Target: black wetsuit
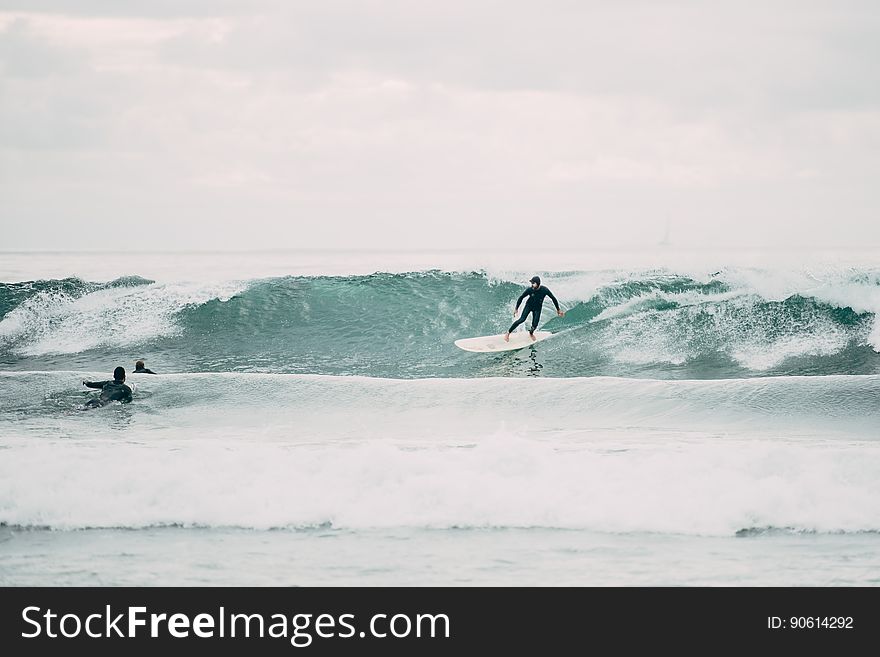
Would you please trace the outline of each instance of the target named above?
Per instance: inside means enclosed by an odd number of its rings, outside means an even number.
[[[84,381],[84,385],[90,388],[101,389],[100,397],[89,400],[86,404],[87,407],[97,407],[105,405],[113,401],[128,402],[132,401],[132,391],[130,387],[121,381],[112,381],[111,380],[96,382]]]
[[[532,312],[532,326],[529,333],[533,333],[537,327],[541,315],[542,307],[545,297],[549,297],[555,305],[557,312],[561,311],[559,304],[553,293],[545,286],[541,285],[536,289],[530,286],[523,293],[517,300],[516,307],[518,309],[522,301],[528,297],[522,313],[521,317],[512,324],[507,332],[512,332],[521,324],[526,321],[528,314]]]
[[[132,372],[135,373],[142,374],[140,373],[149,374],[156,374],[155,372],[147,368],[144,368],[140,369],[136,369]]]

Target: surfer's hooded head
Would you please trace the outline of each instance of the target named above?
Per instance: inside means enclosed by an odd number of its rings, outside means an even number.
[[[120,366],[115,368],[113,375],[115,381],[124,381],[126,377],[126,373],[123,367]]]
[[[533,276],[530,280],[530,284],[531,283],[535,285],[540,286],[541,281],[540,277],[536,275],[537,276]]]

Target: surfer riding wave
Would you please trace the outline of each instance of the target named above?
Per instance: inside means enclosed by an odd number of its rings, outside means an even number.
[[[504,341],[509,342],[510,334],[520,325],[526,321],[528,314],[532,313],[532,323],[529,333],[533,341],[537,340],[533,334],[539,322],[544,298],[549,297],[554,303],[558,317],[564,317],[565,313],[561,310],[557,299],[547,287],[542,285],[540,277],[536,275],[530,279],[530,287],[525,290],[516,301],[514,312],[514,318],[518,314],[520,305],[524,299],[527,299],[521,316],[510,327],[504,336]]]

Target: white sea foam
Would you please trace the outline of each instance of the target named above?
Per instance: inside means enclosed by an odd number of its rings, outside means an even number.
[[[2,456],[0,460],[0,523],[65,529],[85,527],[138,527],[170,524],[256,527],[302,527],[329,524],[338,527],[559,527],[600,531],[730,535],[740,529],[774,527],[808,531],[880,531],[880,445],[877,441],[879,376],[847,376],[695,381],[608,379],[440,379],[400,380],[304,375],[218,374],[140,376],[134,404],[86,412],[63,408],[65,400],[81,405],[79,373],[0,373]]]
[[[688,271],[693,280],[704,283],[717,280],[731,288],[725,292],[708,293],[696,290],[677,292],[658,290],[642,293],[606,308],[589,322],[594,323],[617,320],[600,338],[603,350],[619,362],[639,364],[662,363],[680,365],[703,354],[724,350],[745,367],[757,371],[770,369],[793,357],[833,355],[843,349],[853,337],[826,318],[816,317],[804,324],[789,326],[789,334],[767,338],[777,317],[759,317],[757,304],[764,302],[782,302],[797,294],[837,308],[849,308],[859,314],[872,313],[874,317],[871,329],[861,337],[876,351],[880,351],[880,271],[832,265],[795,268],[751,268],[733,267],[713,272],[691,265],[665,271],[629,270],[565,273],[548,276],[547,281],[568,306],[590,300],[605,287],[622,284],[628,281],[646,281],[657,275]],[[698,312],[708,316],[716,315],[715,330],[702,336],[687,330],[689,318]],[[502,280],[524,280],[526,271],[497,271],[492,274]],[[658,303],[674,303],[677,309],[658,312],[653,310]]]
[[[696,358],[724,352],[745,367],[757,371],[770,369],[791,358],[810,356],[829,356],[841,352],[852,340],[865,339],[876,349],[878,326],[876,316],[872,329],[866,338],[859,338],[862,332],[843,328],[827,316],[819,313],[809,313],[799,320],[781,314],[768,314],[762,304],[765,298],[741,290],[714,295],[702,295],[698,293],[643,295],[608,309],[593,319],[593,323],[612,321],[599,336],[604,351],[621,363],[669,363],[679,365]],[[659,301],[675,302],[678,308],[657,311],[651,308]],[[835,305],[829,298],[817,299]]]
[[[880,352],[880,275],[875,274],[872,281],[864,283],[856,283],[848,282],[829,286],[813,292],[814,297],[821,301],[843,308],[848,307],[858,313],[871,312],[874,316],[872,328],[867,338],[868,343],[872,346],[875,351]]]
[[[171,335],[178,329],[173,316],[187,306],[201,304],[214,299],[226,300],[246,287],[242,282],[224,282],[215,284],[191,283],[153,284],[130,287],[108,287],[76,297],[60,292],[41,292],[23,302],[0,320],[0,342],[14,345],[14,351],[22,355],[31,356],[47,354],[75,353],[102,346],[134,345],[156,338]]]
[[[550,288],[559,301],[564,306],[570,306],[576,303],[591,300],[599,289],[610,284],[619,279],[620,274],[616,271],[606,270],[604,271],[574,271],[566,272],[552,271],[543,275],[541,283]],[[512,282],[523,286],[523,290],[529,284],[528,280],[537,272],[533,271],[494,268],[486,272],[488,279],[491,283],[504,282]]]
[[[795,294],[811,298],[838,308],[849,308],[858,314],[871,313],[875,316],[866,342],[876,351],[880,352],[880,276],[879,261],[874,261],[873,267],[857,269],[852,267],[831,266],[795,269],[770,270],[752,269],[736,269],[725,272],[723,278],[728,284],[749,291],[768,301],[781,301]]]
[[[779,365],[790,358],[809,356],[829,356],[843,350],[850,338],[841,330],[828,323],[824,326],[824,330],[815,330],[805,335],[787,336],[775,340],[765,341],[757,339],[751,341],[741,340],[732,347],[731,355],[735,360],[751,370],[758,371],[767,370]]]
[[[716,304],[728,302],[743,296],[743,291],[733,291],[711,294],[697,291],[679,292],[663,292],[658,290],[650,293],[638,295],[622,303],[607,308],[589,321],[593,323],[629,315],[654,308],[658,302],[674,304],[679,307],[684,307],[708,304]]]
[[[110,441],[20,445],[0,459],[0,523],[68,529],[86,527],[137,527],[172,524],[266,528],[328,525],[345,528],[392,527],[532,527],[582,528],[606,532],[653,532],[729,536],[741,529],[772,527],[821,532],[880,531],[880,451],[877,444],[824,445],[734,440],[707,443],[669,440],[664,444],[616,449],[560,446],[503,432],[464,445],[401,445],[379,440],[352,445],[300,446],[197,442],[140,446]]]

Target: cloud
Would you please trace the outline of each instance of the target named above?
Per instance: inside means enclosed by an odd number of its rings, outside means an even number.
[[[250,12],[259,7],[271,7],[279,3],[268,0],[249,0],[245,4],[239,0],[187,0],[183,2],[176,0],[132,0],[125,2],[114,0],[78,0],[74,3],[64,0],[0,0],[0,12],[28,12],[32,14],[43,14],[64,15],[70,17],[102,18],[113,17],[142,18],[158,18],[162,19],[188,17],[232,15]]]
[[[674,239],[698,245],[723,238],[741,244],[790,243],[797,222],[796,241],[838,244],[880,242],[880,230],[873,218],[880,191],[875,153],[880,139],[880,86],[874,84],[878,11],[868,3],[774,5],[746,13],[735,3],[716,3],[709,13],[701,3],[555,3],[548,9],[525,3],[422,3],[366,2],[240,3],[78,3],[75,12],[50,1],[0,12],[0,218],[7,248],[63,246],[115,247],[136,241],[143,246],[200,246],[459,246],[465,233],[473,246],[519,246],[538,221],[567,246],[655,242],[667,215],[675,217]],[[92,226],[114,225],[113,231],[90,231]]]

